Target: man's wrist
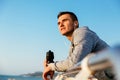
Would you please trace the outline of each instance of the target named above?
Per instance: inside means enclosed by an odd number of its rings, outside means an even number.
[[[48,67],[53,71],[55,71],[54,63],[50,63],[49,65],[48,63]]]

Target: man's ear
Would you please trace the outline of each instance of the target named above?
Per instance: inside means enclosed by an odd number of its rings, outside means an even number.
[[[78,21],[74,21],[74,29],[78,28]]]

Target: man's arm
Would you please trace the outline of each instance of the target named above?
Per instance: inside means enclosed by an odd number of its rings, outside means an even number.
[[[93,45],[95,42],[93,38],[93,35],[91,35],[91,32],[90,32],[85,29],[79,31],[78,29],[74,34],[74,37],[73,46],[71,47],[69,55],[66,60],[60,61],[53,63],[49,64],[49,66],[53,69],[51,70],[61,71],[65,71],[72,67],[77,63],[81,61],[84,57],[92,51]]]

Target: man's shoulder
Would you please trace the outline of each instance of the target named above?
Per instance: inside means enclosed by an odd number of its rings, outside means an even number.
[[[77,31],[82,30],[80,31],[90,30],[88,26],[83,26],[78,28],[74,31]]]
[[[83,34],[91,30],[86,26],[84,26],[82,27],[77,28],[74,32],[74,35],[81,34]]]
[[[78,28],[74,31],[73,36],[73,40],[74,42],[72,43],[78,43],[82,40],[86,40],[84,39],[90,40],[88,39],[93,40],[89,38],[94,38],[94,39],[98,38],[97,34],[91,30],[86,26],[83,27]]]
[[[85,39],[85,37],[86,39],[89,34],[89,32],[90,32],[88,27],[81,27],[79,28],[78,28],[74,31],[73,36],[73,42],[74,44],[78,44],[80,41]]]

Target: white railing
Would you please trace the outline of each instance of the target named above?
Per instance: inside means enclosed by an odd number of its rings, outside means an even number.
[[[94,54],[90,54],[84,58],[81,62],[82,63],[79,63],[76,65],[71,69],[64,73],[60,74],[58,74],[55,78],[55,80],[97,80],[99,79],[95,78],[93,74],[95,74],[96,71],[104,70],[108,68],[112,68],[113,70],[112,74],[113,72],[115,76],[115,80],[120,80],[120,45],[114,48],[108,49],[104,51],[100,52],[96,54],[92,53]]]

